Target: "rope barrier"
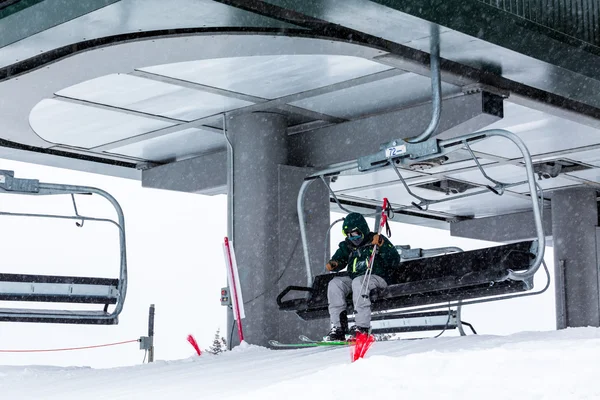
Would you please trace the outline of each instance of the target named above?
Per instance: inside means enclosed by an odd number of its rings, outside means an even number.
[[[112,343],[96,345],[88,346],[67,348],[53,349],[37,349],[15,350],[4,350],[0,349],[0,353],[19,353],[42,352],[51,352],[64,351],[79,350],[97,348],[124,344],[136,342],[141,341],[138,339],[130,340]]]

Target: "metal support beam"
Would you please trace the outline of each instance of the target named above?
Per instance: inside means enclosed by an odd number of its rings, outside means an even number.
[[[201,123],[183,123],[181,124],[175,125],[168,127],[159,129],[135,136],[126,138],[94,147],[92,149],[99,152],[101,151],[106,152],[129,145],[152,139],[168,135],[174,133],[182,131],[182,130],[191,128],[203,130],[214,133],[219,134],[222,132],[214,128],[207,127]]]
[[[450,223],[450,232],[451,236],[496,242],[506,242],[530,240],[536,238],[536,230],[532,211],[526,211],[512,214],[473,219],[454,222]],[[546,209],[543,214],[543,226],[545,235],[549,237],[552,233],[552,214],[550,210]]]
[[[362,156],[379,152],[381,143],[386,143],[401,137],[411,137],[419,134],[430,119],[431,111],[431,104],[427,103],[421,105],[340,124],[290,137],[291,161],[294,165],[305,166],[324,166],[356,159]],[[481,92],[443,100],[443,106],[438,131],[440,132],[436,137],[442,139],[476,131],[502,118],[503,114],[501,97],[484,92]],[[489,101],[490,97],[495,99],[499,97],[498,101]],[[337,149],[333,153],[330,149]]]
[[[263,98],[249,95],[233,91],[215,87],[172,77],[142,70],[134,70],[127,75],[129,75],[144,79],[150,80],[180,87],[200,91],[234,99],[241,100],[253,103],[257,103],[265,101]]]
[[[552,202],[552,217],[553,241],[556,283],[556,307],[557,329],[563,329],[569,327],[600,326],[599,250],[598,245],[600,241],[600,229],[598,225],[598,211],[596,190],[587,188],[576,188],[557,191],[553,193]]]
[[[487,89],[508,97],[508,101],[529,108],[585,125],[598,129],[600,125],[600,112],[598,108],[552,92],[539,89],[512,81],[503,79],[495,75],[474,70],[470,67],[443,60],[441,65],[448,68],[442,70],[441,77],[443,82],[450,83],[458,86],[481,85],[477,80],[487,81]],[[427,66],[406,58],[391,53],[373,58],[377,62],[424,76],[430,76],[430,71]]]
[[[227,154],[226,150],[221,152],[209,154],[156,167],[142,171],[142,186],[145,187],[179,191],[209,195],[222,194],[227,193],[226,179],[227,167],[226,162]]]
[[[251,105],[234,110],[229,114],[234,115],[243,114],[277,108],[284,108],[291,112],[301,114],[310,113],[319,114],[296,106],[289,105],[291,103],[311,98],[362,85],[405,74],[407,72],[394,68],[387,70],[356,78],[293,94],[270,100],[258,96],[254,96],[210,86],[187,81],[163,75],[137,70],[130,73],[130,75],[195,90],[202,91],[222,96],[255,103]],[[319,115],[318,119],[331,122],[342,122],[343,119],[323,114]]]
[[[184,120],[177,119],[130,109],[121,107],[113,106],[91,101],[79,99],[62,95],[54,95],[53,100],[99,109],[112,112],[116,112],[150,119],[172,124],[179,124],[185,122]]]

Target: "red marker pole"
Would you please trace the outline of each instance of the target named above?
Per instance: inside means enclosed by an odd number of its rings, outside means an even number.
[[[237,271],[234,270],[234,264],[232,254],[232,249],[229,241],[226,236],[224,239],[224,245],[226,257],[228,268],[229,282],[233,292],[233,308],[234,316],[238,326],[238,332],[240,343],[244,340],[243,330],[242,325],[241,318],[242,318],[240,310],[238,291],[237,284]]]
[[[202,352],[193,335],[191,335],[191,334],[187,336],[187,340],[193,347],[199,356],[201,356]]]

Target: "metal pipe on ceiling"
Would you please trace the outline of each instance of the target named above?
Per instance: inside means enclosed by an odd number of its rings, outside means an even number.
[[[441,96],[441,83],[440,60],[440,38],[439,27],[436,23],[431,25],[430,52],[431,82],[432,94],[432,117],[430,123],[423,133],[413,138],[406,139],[406,142],[411,143],[418,143],[426,140],[430,138],[438,127],[440,119],[442,105]]]

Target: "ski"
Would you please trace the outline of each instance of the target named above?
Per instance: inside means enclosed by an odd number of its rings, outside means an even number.
[[[299,335],[299,339],[303,342],[313,343],[317,342],[317,341],[310,338],[304,335]]]
[[[304,335],[299,335],[299,339],[303,342],[310,343],[332,343],[331,341],[324,341],[326,340],[320,341],[314,340]],[[346,335],[346,340],[344,341],[338,341],[341,343],[354,344],[354,340],[352,336],[350,335]],[[334,341],[333,344],[338,342]]]
[[[355,340],[350,335],[346,335],[346,340],[344,341],[325,341],[327,340],[318,341],[310,338],[304,335],[299,335],[299,339],[303,342],[308,343],[320,343],[321,345],[325,345],[328,343],[339,343],[340,345],[344,343],[351,345],[355,343]]]
[[[273,347],[280,348],[306,348],[311,347],[334,346],[346,346],[351,343],[344,341],[316,341],[297,343],[282,343],[278,341],[274,340],[269,340],[269,344]]]

